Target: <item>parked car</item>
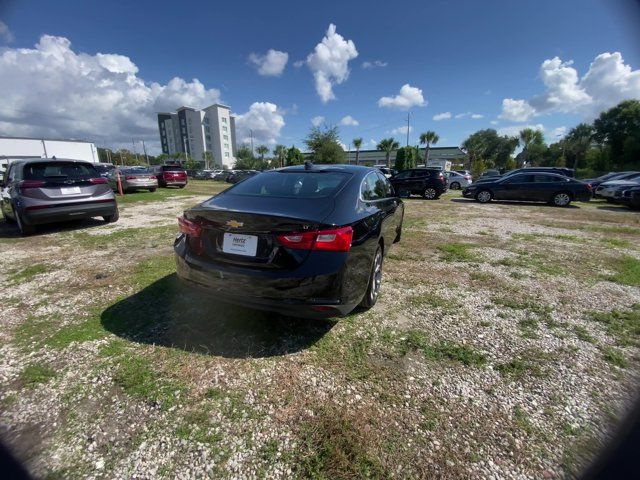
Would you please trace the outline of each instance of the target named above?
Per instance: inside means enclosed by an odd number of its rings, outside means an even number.
[[[228,171],[223,171],[215,175],[214,174],[213,180],[220,181],[226,181],[228,178],[233,172],[232,170],[226,170]]]
[[[624,189],[621,194],[620,203],[634,210],[640,210],[640,185],[634,186]]]
[[[234,172],[227,178],[226,182],[234,184],[240,182],[248,178],[256,175],[261,173],[255,170],[239,170]]]
[[[615,180],[612,180],[601,183],[595,190],[595,196],[609,201],[613,200],[616,190],[622,187],[629,187],[637,185],[640,181],[640,173],[635,173],[635,174],[626,176]]]
[[[11,163],[0,182],[0,206],[5,220],[16,222],[20,233],[24,235],[34,233],[38,225],[76,219],[84,219],[94,217],[102,217],[107,222],[116,222],[119,216],[115,197],[105,177],[101,177],[94,165],[90,162],[75,160],[39,158],[40,159],[18,160]]]
[[[500,177],[502,174],[499,170],[495,169],[489,169],[484,172],[481,175],[478,180],[479,181],[488,180],[492,180],[496,178],[496,177]]]
[[[625,179],[625,177],[634,175],[639,172],[626,171],[628,172],[611,172],[596,178],[590,179],[582,179],[583,182],[591,184],[594,190],[601,184],[604,182],[619,179]]]
[[[472,182],[472,178],[470,174],[461,174],[455,171],[447,171],[443,173],[447,181],[448,187],[453,190],[457,190],[469,186]]]
[[[573,179],[575,175],[575,170],[562,167],[527,167],[525,168],[521,168],[509,171],[499,175],[481,176],[476,183],[484,183],[488,181],[493,181],[497,177],[505,178],[509,176],[521,173],[532,173],[536,172],[543,173],[550,173],[559,174]],[[494,170],[495,173],[498,170]]]
[[[389,179],[396,192],[401,196],[415,194],[421,195],[427,199],[438,199],[447,189],[446,179],[443,173],[439,169],[425,168],[415,168],[401,171]]]
[[[187,185],[188,181],[186,170],[182,167],[178,165],[158,165],[150,168],[149,170],[156,178],[160,187],[176,186],[180,188],[184,188]]]
[[[119,167],[109,173],[107,178],[110,185],[114,191],[118,191],[117,180],[117,175],[119,174],[122,186],[123,192],[129,192],[137,190],[144,189],[154,192],[158,186],[158,181],[155,175],[147,169]]]
[[[397,174],[397,170],[388,168],[386,167],[378,167],[381,172],[386,176],[384,177],[390,178],[396,174]]]
[[[174,244],[178,276],[189,285],[199,287],[224,300],[251,307],[301,317],[322,318],[346,315],[356,307],[370,308],[376,303],[381,287],[383,260],[394,242],[400,241],[404,208],[402,200],[396,197],[387,179],[378,169],[347,165],[290,166],[262,173],[235,185],[199,205],[188,210],[178,220],[181,233]]]
[[[471,172],[468,170],[455,170],[455,172],[463,175],[467,175],[471,176]]]
[[[116,169],[115,165],[108,163],[93,163],[94,167],[102,177],[107,177],[110,171]]]
[[[553,205],[561,207],[567,206],[573,201],[589,201],[592,196],[592,187],[588,184],[556,173],[520,173],[512,175],[501,177],[492,182],[476,183],[463,190],[463,197],[474,198],[481,203],[486,203],[492,200],[511,200],[547,202]]]

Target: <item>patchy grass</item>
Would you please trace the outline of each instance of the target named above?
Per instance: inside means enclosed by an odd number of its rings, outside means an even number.
[[[464,243],[448,243],[438,245],[437,248],[444,254],[442,258],[446,261],[457,262],[467,262],[474,261],[476,258],[472,251],[476,246],[472,244]]]
[[[624,239],[616,238],[612,238],[606,237],[608,238],[601,238],[602,242],[610,246],[618,248],[630,248],[632,244],[631,243],[630,241]]]
[[[31,388],[43,383],[45,383],[56,376],[56,371],[49,366],[41,363],[33,363],[23,369],[19,376],[19,381],[24,385]]]
[[[640,346],[640,304],[634,304],[630,310],[622,311],[614,310],[610,312],[596,312],[591,314],[591,319],[606,326],[606,330],[607,334],[613,337],[620,346]]]
[[[36,277],[45,273],[47,273],[53,270],[53,267],[50,265],[40,263],[36,263],[25,268],[19,270],[9,271],[8,279],[9,285],[15,285],[32,281]]]
[[[640,286],[640,260],[628,255],[623,256],[623,257],[615,259],[611,262],[611,267],[616,273],[605,278],[608,280],[625,285]]]
[[[419,351],[428,359],[436,361],[446,361],[462,363],[467,366],[479,366],[486,363],[486,356],[482,353],[471,347],[466,345],[462,345],[447,341],[441,341],[434,343],[430,343],[427,336],[424,332],[417,330],[410,330],[401,340],[400,351],[404,354],[412,350]]]
[[[517,357],[505,363],[497,364],[494,369],[502,375],[515,380],[521,380],[528,376],[539,378],[545,377],[545,367],[553,357],[551,355],[538,349],[529,349]]]
[[[574,325],[573,330],[576,335],[577,338],[585,342],[591,343],[595,343],[595,339],[584,326],[578,325]]]
[[[604,360],[613,365],[622,368],[626,368],[630,365],[626,357],[621,350],[610,346],[606,346],[602,348],[602,352]]]

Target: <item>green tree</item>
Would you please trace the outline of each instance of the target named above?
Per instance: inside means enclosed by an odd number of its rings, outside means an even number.
[[[286,146],[279,144],[274,148],[273,152],[275,164],[272,166],[276,168],[283,167],[285,164],[287,154],[287,150]]]
[[[608,154],[610,158],[610,165],[619,170],[640,168],[640,100],[627,100],[600,114],[593,124],[593,139],[602,146],[608,147]],[[602,164],[603,157],[598,160]]]
[[[286,166],[296,165],[300,165],[304,164],[304,156],[300,150],[294,146],[293,146],[287,150],[286,159]]]
[[[322,128],[318,127],[312,127],[304,142],[307,147],[312,154],[314,163],[330,164],[344,163],[346,158],[345,152],[340,143],[339,132],[337,127],[326,126]]]
[[[260,146],[256,147],[256,151],[260,156],[261,160],[264,161],[264,157],[268,152],[269,154],[269,148],[265,145],[258,145]]]
[[[377,149],[385,152],[386,158],[387,168],[391,168],[390,158],[391,152],[399,148],[399,143],[393,138],[382,139],[378,144]]]
[[[591,146],[593,135],[594,133],[593,126],[585,123],[580,123],[569,131],[564,140],[563,145],[566,150],[570,151],[573,158],[573,168],[584,167],[586,164],[586,154]]]
[[[352,141],[353,145],[356,150],[356,165],[359,165],[359,153],[363,140],[362,138],[358,137],[359,138],[354,138]]]
[[[202,155],[202,161],[203,159],[205,165],[205,169],[210,169],[214,164],[214,160],[213,153],[209,151],[204,151]]]
[[[462,147],[468,155],[470,164],[479,159],[482,159],[482,165],[486,168],[512,169],[515,162],[512,156],[518,144],[518,139],[515,137],[501,136],[493,129],[484,129],[476,132],[471,135],[463,142]]]
[[[190,157],[184,164],[184,168],[187,170],[201,170],[202,168],[202,163]]]
[[[394,168],[399,171],[408,169],[416,167],[417,159],[418,158],[420,153],[416,154],[416,147],[402,147],[397,150],[396,155],[395,161]]]
[[[429,130],[420,134],[419,140],[421,145],[426,145],[425,151],[424,162],[426,167],[429,158],[429,154],[430,146],[437,144],[439,140],[439,136],[433,131]]]
[[[519,132],[520,145],[524,148],[520,155],[520,160],[523,166],[527,163],[533,165],[540,160],[540,155],[544,153],[541,147],[544,143],[544,136],[541,130],[526,128]]]

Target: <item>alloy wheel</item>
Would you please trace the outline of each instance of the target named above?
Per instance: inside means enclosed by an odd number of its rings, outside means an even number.
[[[435,189],[433,188],[426,188],[424,194],[425,198],[430,199],[434,199],[437,195],[437,193]]]
[[[381,285],[382,275],[382,253],[379,248],[374,259],[374,263],[371,280],[372,284],[370,295],[371,301],[374,301],[377,297],[379,293]]]
[[[554,196],[554,204],[557,206],[562,206],[560,207],[566,206],[570,203],[571,199],[569,195],[566,193],[559,193]]]
[[[482,203],[486,203],[490,201],[491,199],[491,194],[488,190],[484,190],[477,194],[477,200]]]
[[[455,190],[460,189],[460,183],[456,182],[453,182],[450,187],[451,189]]]

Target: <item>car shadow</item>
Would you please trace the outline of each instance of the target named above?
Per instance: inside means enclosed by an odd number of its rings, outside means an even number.
[[[603,210],[617,212],[630,212],[634,210],[624,205],[613,205],[605,204],[607,205],[602,205],[595,207],[599,210]]]
[[[571,204],[565,207],[556,207],[547,203],[539,202],[513,201],[499,200],[493,200],[486,205],[496,204],[499,205],[516,205],[536,207],[562,208],[567,209],[580,209],[581,207],[575,204]],[[476,203],[481,204],[473,199],[467,198],[453,198],[449,200],[453,202],[466,203]]]
[[[56,233],[79,230],[97,227],[106,225],[104,221],[93,218],[90,219],[78,220],[48,224],[38,225],[35,233],[28,236],[31,237],[43,236]],[[16,224],[5,220],[0,222],[0,238],[20,238],[21,235]]]
[[[311,346],[326,334],[335,325],[335,321],[294,318],[237,306],[216,300],[210,296],[182,285],[175,273],[164,277],[131,296],[119,301],[102,312],[101,321],[104,328],[118,336],[138,343],[158,345],[209,355],[230,358],[253,358],[277,356],[298,352]]]

